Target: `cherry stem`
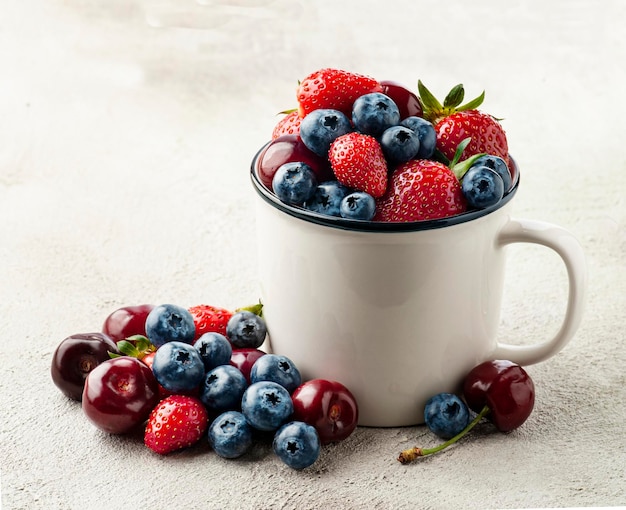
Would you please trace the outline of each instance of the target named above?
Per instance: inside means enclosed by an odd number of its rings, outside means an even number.
[[[478,415],[458,434],[447,441],[433,448],[422,448],[416,447],[410,448],[401,452],[397,460],[403,464],[409,463],[417,458],[436,453],[455,443],[463,437],[490,412],[490,408],[488,406],[484,406]]]

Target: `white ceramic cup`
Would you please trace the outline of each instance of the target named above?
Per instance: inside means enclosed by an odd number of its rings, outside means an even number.
[[[256,158],[250,175],[258,196],[256,212],[260,293],[272,351],[289,357],[300,369],[304,379],[322,378],[340,381],[352,391],[359,405],[359,425],[388,427],[422,424],[425,401],[439,392],[458,392],[465,375],[476,365],[488,359],[507,359],[523,365],[538,363],[556,354],[571,340],[581,321],[586,281],[586,266],[583,251],[573,235],[557,225],[510,217],[511,201],[519,185],[518,171],[513,172],[513,187],[496,207],[451,218],[403,224],[356,222],[323,216],[283,204],[262,185],[255,172]],[[537,345],[510,345],[497,342],[504,280],[505,246],[517,242],[540,244],[554,250],[564,261],[569,283],[566,312],[558,334]]]

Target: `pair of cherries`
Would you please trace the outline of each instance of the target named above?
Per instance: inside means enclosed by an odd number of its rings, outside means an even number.
[[[478,423],[485,417],[501,432],[509,432],[521,426],[530,415],[534,407],[535,395],[534,383],[526,371],[519,365],[507,360],[492,360],[481,363],[471,370],[463,381],[463,395],[468,407],[478,415],[457,434],[450,438],[445,442],[433,448],[426,449],[417,447],[410,448],[400,453],[398,460],[404,464],[408,463],[419,457],[436,453],[453,444],[463,437]],[[456,395],[449,395],[454,402],[446,409],[445,404],[439,412],[443,414],[450,413],[449,419],[455,419],[452,415],[462,412],[462,403]]]

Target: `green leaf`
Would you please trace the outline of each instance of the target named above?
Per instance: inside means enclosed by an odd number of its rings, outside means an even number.
[[[122,340],[117,342],[117,346],[120,352],[124,355],[131,356],[131,357],[140,358],[142,354],[135,346],[134,344],[126,340]]]
[[[485,91],[483,91],[479,96],[470,101],[464,105],[458,107],[456,111],[461,111],[472,110],[476,109],[483,103],[485,96]]]
[[[260,317],[263,317],[262,308],[263,310],[263,305],[259,300],[259,303],[252,305],[244,307],[238,308],[234,311],[236,312],[243,311],[247,311],[251,312]]]
[[[429,90],[425,86],[419,79],[418,82],[418,91],[420,96],[420,100],[423,106],[426,110],[435,111],[441,111],[443,108],[443,106]]]
[[[464,88],[462,84],[459,84],[453,87],[444,100],[443,107],[445,108],[449,108],[453,109],[460,105],[463,100],[464,96]]]
[[[121,355],[116,353],[110,352],[112,351],[107,351],[109,356],[109,358],[113,359],[116,358],[121,357]]]
[[[467,172],[474,164],[477,159],[485,155],[487,153],[480,153],[472,156],[458,163],[451,167],[451,169],[459,181],[462,181],[463,177]]]
[[[460,161],[462,154],[467,146],[471,141],[471,137],[466,138],[460,142],[451,161],[450,162],[450,168],[454,168],[459,161]]]

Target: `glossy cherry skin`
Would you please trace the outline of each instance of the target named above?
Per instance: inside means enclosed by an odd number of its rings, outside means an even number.
[[[417,95],[399,83],[391,80],[385,80],[380,82],[382,87],[382,92],[393,100],[399,108],[401,120],[411,116],[423,117],[423,111]]]
[[[341,441],[346,438],[355,430],[358,420],[358,406],[356,400],[350,391],[340,382],[322,379],[314,379],[306,381],[293,391],[292,396],[294,407],[292,419],[302,421],[314,427],[317,431],[322,444]]]
[[[534,383],[525,370],[520,366],[508,360],[494,360],[482,363],[471,370],[464,380],[463,394],[468,405],[474,412],[480,412],[485,405],[489,407],[490,411],[487,417],[493,422],[497,429],[503,432],[508,432],[522,425],[530,415],[534,407],[535,395]]]
[[[126,306],[113,311],[105,320],[101,330],[116,342],[130,337],[134,335],[141,335],[146,336],[145,327],[146,319],[149,313],[154,307],[154,305],[146,304],[140,305]]]
[[[89,373],[101,363],[110,359],[109,352],[119,353],[115,342],[104,333],[87,333],[69,336],[58,345],[52,357],[51,368],[51,376],[54,383],[67,397],[77,401],[81,401],[85,381]]]
[[[264,351],[254,348],[234,348],[232,354],[230,364],[239,369],[245,377],[248,383],[250,383],[250,372],[257,359],[266,354]]]
[[[307,164],[313,171],[318,182],[320,183],[334,178],[329,162],[325,159],[315,154],[308,149],[297,135],[283,135],[270,142],[262,151],[257,160],[257,170],[258,176],[262,183],[270,190],[272,190],[272,182],[274,175],[280,166],[289,162],[301,162]]]
[[[113,434],[124,434],[146,421],[148,416],[159,400],[159,387],[151,369],[137,358],[122,356],[104,362],[93,370],[86,379],[82,400],[82,408],[85,414],[94,425],[105,432]]]

